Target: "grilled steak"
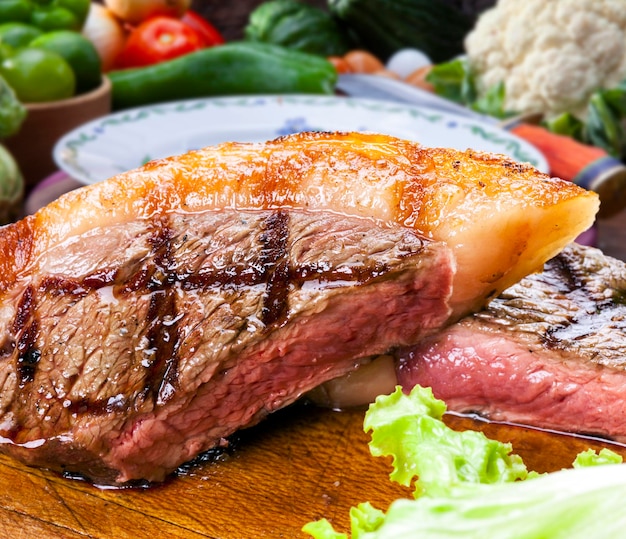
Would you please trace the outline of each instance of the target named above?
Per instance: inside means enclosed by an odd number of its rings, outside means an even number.
[[[238,429],[255,423],[268,413],[287,404],[320,383],[354,369],[360,361],[400,343],[409,344],[446,323],[453,270],[451,255],[445,245],[425,241],[405,228],[380,228],[367,219],[298,211],[231,212],[173,213],[159,218],[97,228],[51,250],[38,262],[45,272],[30,276],[12,290],[17,306],[13,313],[3,312],[0,419],[3,442],[0,449],[33,464],[80,473],[99,483],[124,482],[135,479],[161,480],[178,465],[213,446]]]
[[[461,412],[477,412],[491,419],[568,432],[596,435],[626,443],[626,263],[605,256],[597,249],[573,244],[547,263],[543,272],[531,275],[507,290],[483,311],[468,317],[434,337],[425,340],[399,355],[398,380],[407,390],[417,384],[432,387],[435,395],[445,400],[450,410]]]
[[[80,473],[99,483],[123,483],[135,480],[160,480],[177,466],[325,381],[351,371],[370,356],[416,342],[485,302],[542,264],[592,223],[598,204],[597,195],[500,156],[431,148],[381,135],[348,133],[304,133],[261,144],[225,144],[161,160],[65,195],[31,216],[0,230],[0,439],[0,449],[31,464]]]

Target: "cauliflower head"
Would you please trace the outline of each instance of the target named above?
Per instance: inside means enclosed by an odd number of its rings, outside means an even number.
[[[497,4],[480,16],[474,28],[466,37],[465,47],[469,63],[475,75],[478,94],[482,95],[494,85],[503,82],[505,87],[505,109],[521,113],[544,113],[548,118],[568,111],[582,117],[590,95],[598,89],[613,87],[626,77],[626,0],[500,0]]]

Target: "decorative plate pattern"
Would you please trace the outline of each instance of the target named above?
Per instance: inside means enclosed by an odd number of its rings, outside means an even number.
[[[72,177],[88,185],[139,166],[150,160],[183,153],[190,150],[227,141],[258,142],[301,131],[366,131],[383,133],[419,142],[427,146],[443,146],[464,150],[468,148],[507,155],[518,161],[528,162],[544,172],[549,169],[543,155],[529,143],[495,126],[428,108],[374,100],[300,95],[213,98],[179,101],[125,110],[94,120],[75,129],[60,139],[54,148],[53,157],[60,168]]]

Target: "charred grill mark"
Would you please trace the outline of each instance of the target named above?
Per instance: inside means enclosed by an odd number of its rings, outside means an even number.
[[[90,275],[86,276],[83,280],[83,286],[89,289],[96,289],[113,284],[116,280],[118,276],[118,268],[106,268],[103,270],[95,272]]]
[[[147,290],[150,279],[151,272],[148,267],[143,267],[128,279],[120,288],[120,294],[128,294],[145,290]]]
[[[38,364],[41,357],[41,352],[31,345],[26,347],[24,351],[18,357],[17,366],[17,370],[19,382],[19,387],[22,388],[28,383],[33,381],[35,376],[37,364]]]
[[[144,392],[151,395],[156,404],[162,404],[173,396],[178,386],[178,341],[176,297],[172,285],[176,280],[173,271],[172,235],[166,223],[159,222],[156,234],[151,238],[154,264],[146,271],[141,272],[142,278],[151,294],[147,317],[147,346],[143,349],[144,357],[143,361],[148,370]]]
[[[12,357],[16,346],[15,341],[9,336],[6,341],[0,346],[0,361]]]
[[[24,388],[26,384],[33,381],[36,373],[36,368],[41,356],[41,352],[35,348],[35,343],[38,331],[38,324],[34,316],[35,301],[33,288],[29,286],[26,289],[19,302],[16,315],[12,325],[12,333],[19,336],[17,339],[17,355],[16,370],[20,388]]]
[[[34,299],[34,292],[31,286],[28,286],[25,290],[19,301],[15,317],[12,324],[11,331],[14,334],[18,334],[26,325],[28,320],[31,318],[32,314]]]
[[[375,263],[367,265],[335,267],[329,264],[319,263],[321,264],[307,264],[292,268],[290,271],[290,281],[301,287],[305,282],[316,280],[327,283],[340,282],[356,282],[360,284],[366,283],[385,274],[389,271],[388,265],[383,263]]]
[[[308,281],[317,281],[329,283],[338,282],[350,282],[365,283],[388,272],[388,265],[382,263],[354,266],[335,267],[330,264],[319,263],[321,264],[304,264],[297,267],[288,267],[289,275],[285,277],[289,282],[300,286]],[[225,269],[206,268],[198,272],[181,277],[179,281],[183,290],[190,290],[207,289],[221,286],[244,287],[262,284],[267,281],[267,272],[262,270],[260,263],[253,266],[235,266]]]
[[[544,275],[551,276],[551,272],[556,272],[556,277],[551,277],[551,284],[564,295],[571,296],[579,307],[577,315],[570,318],[565,323],[549,327],[544,336],[544,345],[550,349],[562,349],[572,343],[583,339],[597,332],[604,327],[614,327],[618,321],[622,319],[622,302],[618,301],[619,291],[615,291],[612,297],[602,301],[595,297],[592,290],[587,287],[584,280],[579,273],[579,267],[563,253],[547,263]]]
[[[104,399],[88,399],[84,398],[78,399],[66,405],[66,409],[73,414],[83,414],[88,413],[92,415],[103,415],[117,411],[123,411],[127,406],[127,399],[123,396],[119,395],[117,396]]]
[[[583,284],[576,274],[576,269],[569,262],[565,256],[559,255],[546,263],[546,271],[543,273],[547,276],[555,275],[555,277],[551,279],[554,286],[562,293],[569,293],[583,286]]]
[[[79,296],[83,296],[88,293],[88,289],[81,283],[73,279],[64,278],[57,276],[45,276],[39,284],[38,291],[47,293],[53,296],[60,296],[68,294]]]
[[[183,290],[190,290],[205,289],[227,285],[238,287],[254,286],[263,282],[263,274],[255,267],[245,266],[241,265],[222,269],[207,268],[195,273],[186,275],[180,278],[180,282]]]
[[[259,262],[260,270],[265,277],[267,285],[261,316],[261,320],[267,325],[274,324],[286,316],[288,309],[288,299],[290,279],[289,261],[287,251],[287,242],[289,234],[289,221],[287,212],[279,211],[271,214],[265,222],[264,230],[259,239],[262,246]]]
[[[546,270],[544,274],[550,281],[550,285],[559,291],[562,295],[570,295],[576,291],[579,296],[585,293],[583,284],[577,276],[575,268],[569,263],[566,257],[559,255],[546,263]],[[562,348],[564,339],[568,333],[571,334],[571,329],[577,322],[572,318],[566,323],[550,327],[543,336],[544,344],[548,349],[558,349]]]
[[[150,385],[149,390],[153,395],[157,404],[162,404],[172,397],[177,388],[177,373],[178,358],[177,353],[178,339],[175,314],[176,308],[175,295],[173,290],[169,288],[164,290],[158,290],[152,293],[148,313],[149,324],[147,333],[148,345],[144,352],[145,356],[144,360],[150,371],[147,380]]]

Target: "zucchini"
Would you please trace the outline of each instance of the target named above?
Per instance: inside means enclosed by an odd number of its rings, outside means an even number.
[[[362,46],[384,61],[397,51],[404,48],[416,48],[427,54],[433,63],[442,63],[464,52],[463,40],[472,27],[472,20],[457,8],[440,0],[328,0],[329,11],[346,24],[357,37]]]
[[[322,57],[271,44],[240,41],[207,48],[167,61],[145,67],[108,72],[108,76],[112,84],[112,105],[114,110],[161,102],[191,98],[225,95],[297,93],[333,94],[338,74],[333,65]]]
[[[304,4],[296,0],[270,0],[260,5],[250,14],[248,23],[244,30],[245,38],[252,41],[271,43],[306,52],[323,56],[342,56],[356,45],[335,17],[328,12],[311,5]]]

